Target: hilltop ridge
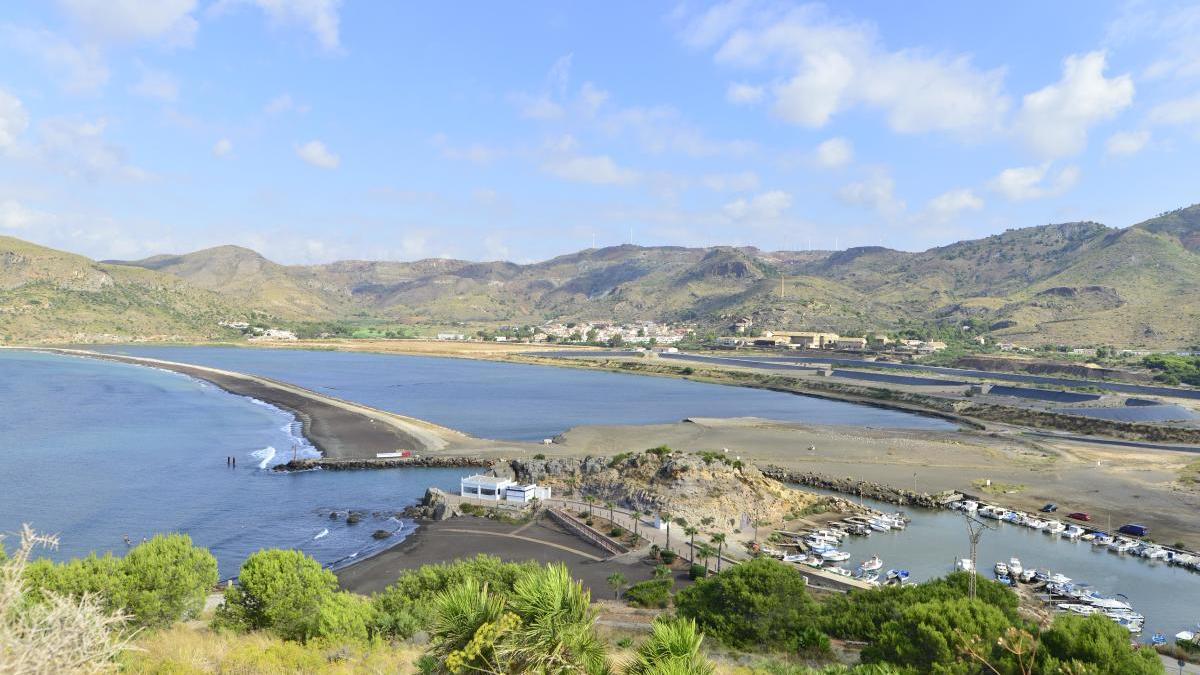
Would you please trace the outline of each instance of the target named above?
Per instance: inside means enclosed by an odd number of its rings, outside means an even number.
[[[903,322],[968,322],[998,339],[1027,344],[1055,343],[1161,347],[1200,344],[1200,204],[1170,212],[1122,229],[1088,221],[1026,227],[913,253],[874,246],[835,251],[764,251],[751,247],[615,246],[583,250],[532,263],[430,259],[409,262],[352,260],[316,265],[281,265],[245,247],[221,246],[179,255],[158,255],[140,260],[97,262],[8,238],[0,238],[0,332],[20,339],[61,337],[72,332],[175,332],[196,337],[214,334],[216,319],[255,313],[290,321],[368,318],[405,323],[537,323],[554,320],[654,320],[695,323],[703,329],[721,330],[737,317],[748,316],[761,326],[829,328],[847,334],[894,327]]]

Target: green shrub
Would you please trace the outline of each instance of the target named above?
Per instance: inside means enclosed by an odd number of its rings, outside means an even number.
[[[220,627],[230,627],[243,630],[267,629],[284,639],[303,641],[314,635],[318,613],[322,606],[337,590],[337,578],[309,556],[297,550],[264,550],[252,554],[242,566],[238,585],[227,589],[223,603],[218,609],[215,624]]]
[[[692,580],[702,579],[708,577],[708,570],[706,566],[698,563],[693,563],[689,569],[689,578]]]
[[[676,552],[672,550],[665,549],[660,551],[659,556],[663,563],[669,565],[673,563],[676,559],[678,557]]]
[[[734,648],[747,648],[758,645],[779,649],[791,649],[804,628],[814,624],[817,605],[809,596],[804,578],[792,567],[768,558],[759,558],[729,568],[717,575],[697,581],[676,595],[676,607],[680,616],[694,619],[705,633]]]
[[[1040,653],[1042,672],[1058,672],[1067,664],[1075,662],[1089,665],[1095,669],[1086,671],[1100,675],[1137,675],[1163,672],[1157,652],[1150,649],[1131,649],[1127,630],[1104,617],[1096,615],[1087,617],[1066,615],[1057,617],[1049,629],[1042,633]]]
[[[878,640],[862,651],[865,662],[879,662],[911,668],[917,672],[960,673],[964,675],[979,672],[979,665],[964,652],[970,638],[978,638],[975,648],[992,664],[1006,663],[1008,655],[997,642],[1014,624],[1002,611],[982,601],[961,598],[914,604],[904,608],[897,619],[888,622],[881,627]]]
[[[183,534],[157,535],[151,540],[133,548],[121,562],[120,603],[139,625],[154,627],[164,627],[177,620],[195,617],[202,611],[208,594],[218,581],[217,560],[208,550],[194,546],[189,536]]]
[[[479,555],[474,558],[436,565],[426,565],[417,569],[403,572],[393,584],[372,599],[375,610],[376,631],[381,636],[405,640],[428,623],[433,598],[440,593],[469,579],[475,579],[487,585],[490,591],[502,594],[510,592],[519,577],[539,568],[534,562],[506,563],[494,556]]]
[[[625,591],[625,599],[632,605],[645,608],[665,608],[670,604],[672,582],[668,579],[658,579],[636,583]]]
[[[368,598],[348,592],[339,592],[328,596],[318,608],[312,633],[313,637],[334,640],[348,640],[358,642],[366,642],[371,636],[372,630],[376,625],[374,607]]]

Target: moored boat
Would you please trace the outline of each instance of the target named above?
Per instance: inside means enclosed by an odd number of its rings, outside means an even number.
[[[860,566],[860,568],[866,571],[873,571],[881,569],[883,563],[882,562],[878,555],[873,555],[871,558],[863,562]]]

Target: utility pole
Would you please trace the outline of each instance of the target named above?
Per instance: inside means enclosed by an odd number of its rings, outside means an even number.
[[[968,594],[971,601],[975,600],[977,596],[977,547],[985,529],[997,529],[987,523],[974,517],[968,512],[963,512],[969,535],[971,568],[969,574]]]

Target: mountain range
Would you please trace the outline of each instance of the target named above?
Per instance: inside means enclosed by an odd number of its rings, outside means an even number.
[[[344,261],[318,265],[279,265],[246,248],[222,246],[180,255],[159,255],[136,261],[97,261],[0,236],[0,337],[12,342],[184,337],[203,340],[225,335],[217,322],[252,316],[283,321],[370,319],[426,325],[536,323],[551,320],[683,321],[718,329],[745,315],[759,327],[826,328],[849,334],[894,327],[902,321],[951,323],[970,320],[998,339],[1019,343],[1164,347],[1200,344],[1200,204],[1121,229],[1085,221],[1030,227],[915,253],[870,246],[839,251],[763,251],[748,247],[693,248],[621,246],[585,250],[532,264],[431,259],[412,262]]]

